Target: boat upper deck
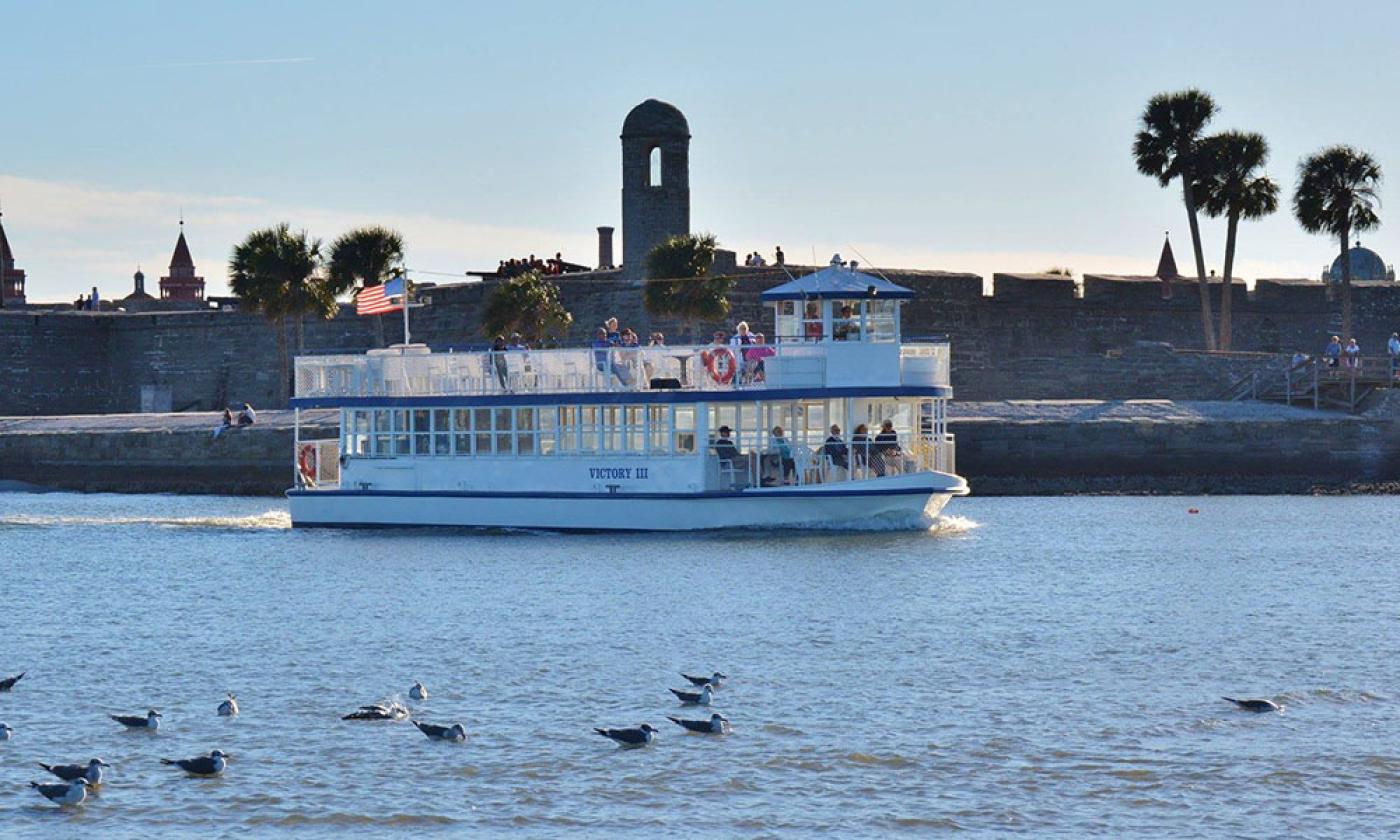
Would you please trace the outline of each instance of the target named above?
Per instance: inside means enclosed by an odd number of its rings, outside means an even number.
[[[761,392],[766,390],[871,387],[949,388],[949,346],[945,341],[907,342],[814,341],[742,346],[712,345],[565,348],[471,352],[433,352],[423,345],[400,346],[361,354],[299,357],[295,364],[295,395],[299,400],[326,401],[348,398],[476,396],[664,391],[713,392]]]

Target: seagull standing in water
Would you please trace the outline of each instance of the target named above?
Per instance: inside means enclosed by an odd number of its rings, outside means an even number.
[[[638,748],[650,745],[654,740],[658,730],[647,722],[633,728],[594,728],[595,732],[616,742],[624,748]]]
[[[217,714],[220,716],[237,716],[240,712],[236,697],[233,693],[228,693],[226,699],[217,707]]]
[[[38,790],[41,795],[53,802],[60,805],[74,805],[82,803],[87,797],[88,780],[81,777],[73,781],[69,782],[50,783],[30,782],[30,786]]]
[[[24,677],[27,672],[22,672],[16,675],[0,679],[0,691],[7,692],[11,691],[17,683]]]
[[[14,730],[9,725],[4,723],[0,723],[0,742],[4,741],[8,741],[12,739]]]
[[[161,759],[162,765],[176,766],[192,775],[201,776],[214,776],[222,774],[230,756],[216,749],[206,755],[187,759],[172,760],[168,759]]]
[[[415,681],[409,692],[409,697],[416,701],[422,701],[428,699],[428,692],[425,686],[420,682]]]
[[[51,765],[39,762],[38,766],[67,783],[81,778],[86,779],[89,784],[96,785],[103,781],[103,769],[111,766],[100,758],[93,758],[86,764]]]
[[[108,715],[112,719],[130,729],[144,729],[152,731],[158,730],[160,723],[161,713],[153,709],[148,711],[145,717],[118,715]]]
[[[412,724],[431,740],[442,740],[460,743],[467,741],[467,733],[463,724],[457,723],[447,726],[429,724],[413,720]]]
[[[716,671],[710,677],[697,676],[681,673],[682,676],[693,685],[698,687],[703,686],[708,684],[714,688],[719,688],[728,677],[720,672]]]
[[[1282,707],[1273,701],[1266,699],[1238,699],[1227,697],[1221,698],[1234,704],[1241,709],[1257,713],[1272,712],[1278,712],[1282,711]]]
[[[704,683],[698,692],[689,691],[674,689],[668,689],[685,705],[690,705],[711,706],[713,698],[713,687],[708,683]]]
[[[668,719],[687,730],[693,732],[707,734],[730,734],[732,728],[727,718],[720,714],[714,713],[709,720],[696,720],[682,719],[668,716]]]

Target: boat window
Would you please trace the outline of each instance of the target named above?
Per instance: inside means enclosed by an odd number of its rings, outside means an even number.
[[[535,408],[520,408],[516,410],[515,425],[516,433],[515,438],[517,454],[530,455],[536,452],[538,431],[535,424],[536,414]]]
[[[414,409],[412,413],[412,417],[414,436],[414,452],[421,456],[430,455],[432,451],[431,438],[431,409]]]
[[[392,435],[393,455],[411,455],[411,437],[410,412],[406,410],[391,410]]]
[[[512,410],[508,408],[497,408],[495,412],[495,455],[507,455],[512,453]]]
[[[803,305],[800,332],[795,329],[791,340],[820,341],[824,335],[824,327],[821,301],[805,301]]]
[[[587,453],[597,452],[599,447],[599,435],[598,426],[600,418],[599,408],[595,406],[583,406],[578,409],[580,429],[579,446],[579,451]]]
[[[437,456],[447,456],[451,454],[452,433],[451,428],[451,411],[447,409],[434,409],[432,413],[433,417],[433,438],[432,455]]]
[[[571,406],[560,406],[559,411],[559,446],[561,453],[571,453],[578,451],[578,441],[579,425],[578,408]]]
[[[652,454],[667,454],[670,448],[669,444],[672,438],[672,431],[670,427],[670,407],[654,405],[647,407],[647,426],[648,430],[646,451]]]
[[[459,456],[468,456],[472,453],[471,444],[471,409],[456,409],[452,411],[453,417],[454,443],[455,453]]]
[[[832,300],[832,336],[835,341],[861,341],[864,333],[863,328],[864,312],[863,300]]]
[[[553,407],[537,408],[538,441],[537,445],[540,455],[553,455],[556,450],[556,442],[555,438],[557,422],[557,409]]]
[[[623,450],[623,425],[625,418],[625,412],[623,407],[610,405],[601,407],[600,412],[602,420],[601,439],[601,447],[603,451],[614,452]]]
[[[638,405],[626,406],[624,449],[629,452],[638,454],[644,452],[646,447],[646,440],[645,436],[646,408]]]
[[[898,301],[890,299],[881,300],[877,299],[867,301],[867,341],[889,343],[897,340],[898,306]]]
[[[679,453],[693,453],[695,449],[696,410],[694,406],[674,406],[674,452]]]
[[[493,451],[491,428],[491,409],[478,408],[473,410],[474,451],[477,455],[490,455]]]

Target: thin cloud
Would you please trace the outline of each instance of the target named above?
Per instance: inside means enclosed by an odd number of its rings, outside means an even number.
[[[238,59],[194,62],[155,64],[140,65],[141,69],[172,69],[243,65],[259,65],[305,63],[314,61],[314,57],[290,57],[286,58]]]

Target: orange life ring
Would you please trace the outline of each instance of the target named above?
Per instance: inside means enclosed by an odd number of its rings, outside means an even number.
[[[729,384],[734,378],[737,368],[737,361],[733,352],[728,347],[721,347],[711,351],[703,351],[701,355],[711,379],[719,384]]]
[[[314,484],[316,480],[316,465],[315,461],[316,447],[315,443],[303,443],[300,447],[297,460],[299,472],[306,483]]]

